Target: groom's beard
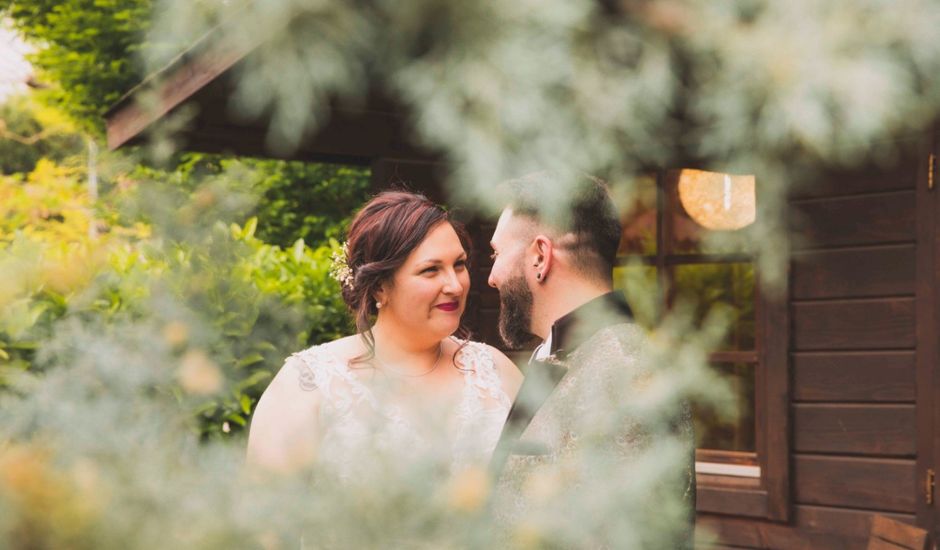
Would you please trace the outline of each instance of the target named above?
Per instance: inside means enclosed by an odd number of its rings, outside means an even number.
[[[531,338],[531,324],[533,297],[523,275],[518,275],[507,280],[499,290],[500,298],[499,333],[504,342],[511,348],[517,349],[526,345]]]

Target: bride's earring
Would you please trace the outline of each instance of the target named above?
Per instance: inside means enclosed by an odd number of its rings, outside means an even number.
[[[377,301],[375,305],[377,309],[382,309],[380,308],[384,305],[381,302]]]

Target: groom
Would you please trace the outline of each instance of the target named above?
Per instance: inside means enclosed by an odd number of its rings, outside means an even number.
[[[549,174],[538,174],[508,183],[511,199],[499,219],[491,241],[494,262],[488,282],[500,292],[500,335],[511,348],[523,347],[533,334],[542,339],[529,361],[524,382],[510,412],[491,465],[498,479],[494,505],[497,518],[510,525],[542,525],[551,539],[562,546],[616,546],[624,540],[624,529],[645,530],[639,548],[670,548],[691,546],[695,501],[693,436],[688,406],[678,402],[669,410],[642,416],[629,404],[641,401],[652,375],[644,359],[646,333],[636,324],[622,293],[613,290],[612,273],[621,236],[619,217],[604,183],[593,178],[583,178],[563,204],[571,207],[550,209],[559,187]],[[608,508],[581,518],[569,507],[584,499],[596,505],[600,497]]]

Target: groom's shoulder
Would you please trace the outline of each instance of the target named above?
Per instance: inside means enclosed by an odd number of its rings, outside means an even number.
[[[600,343],[616,343],[628,346],[636,346],[643,345],[649,340],[649,332],[639,324],[632,320],[624,320],[624,321],[607,325],[597,331],[577,348],[578,350],[589,349]]]
[[[606,364],[618,363],[624,361],[634,362],[649,350],[649,334],[644,328],[634,322],[624,322],[606,326],[599,330],[575,349],[569,357],[569,361],[588,362],[600,362]]]

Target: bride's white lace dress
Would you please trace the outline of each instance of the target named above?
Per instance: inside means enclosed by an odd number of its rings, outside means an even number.
[[[350,366],[324,345],[315,346],[290,356],[285,365],[297,370],[302,388],[320,391],[321,403],[319,426],[318,462],[333,468],[343,478],[354,476],[361,459],[369,460],[378,453],[393,458],[424,456],[435,456],[447,461],[451,470],[455,471],[471,465],[485,466],[494,450],[512,402],[505,392],[491,351],[485,344],[467,341],[457,354],[462,380],[462,388],[456,403],[448,404],[435,415],[416,415],[400,402],[390,397],[381,384],[374,383],[375,377],[363,376],[363,369],[373,370],[369,367]],[[448,360],[437,368],[458,368]]]

